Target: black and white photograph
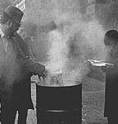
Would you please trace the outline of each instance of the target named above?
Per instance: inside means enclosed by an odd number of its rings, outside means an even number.
[[[118,46],[118,0],[0,0],[0,124],[118,124]]]

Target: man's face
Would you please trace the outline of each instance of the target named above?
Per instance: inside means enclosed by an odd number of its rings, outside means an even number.
[[[14,22],[10,20],[9,20],[4,24],[2,24],[1,28],[4,34],[7,36],[11,35],[18,30],[19,26]]]
[[[10,30],[9,31],[9,27],[7,23],[1,25],[1,29],[5,36],[6,35],[7,36],[8,35]]]
[[[105,35],[104,42],[106,46],[112,46],[114,41],[109,38],[106,36]]]

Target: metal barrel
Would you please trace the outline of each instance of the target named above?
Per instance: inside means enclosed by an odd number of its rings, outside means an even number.
[[[41,86],[37,85],[36,87],[36,99],[37,117],[37,124],[81,124],[82,118],[82,84],[77,85],[72,86],[56,87]]]

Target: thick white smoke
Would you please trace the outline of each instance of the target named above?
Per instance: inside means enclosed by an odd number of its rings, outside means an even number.
[[[33,48],[37,50],[35,51],[40,54],[38,55],[45,56],[44,52],[42,52],[43,50],[47,51],[48,58],[47,59],[48,61],[46,62],[48,70],[52,73],[55,72],[62,72],[63,74],[62,76],[66,83],[67,86],[70,79],[72,83],[76,81],[81,82],[84,77],[89,71],[89,69],[87,61],[89,59],[105,59],[104,43],[103,41],[105,32],[103,28],[95,18],[92,19],[88,21],[83,19],[83,15],[81,15],[80,10],[80,2],[77,0],[50,0],[38,1],[39,5],[38,5],[36,0],[34,0],[33,4],[29,8],[27,13],[33,13],[29,15],[27,15],[28,20],[29,20],[35,23],[40,29],[40,25],[44,25],[51,21],[55,21],[57,25],[57,29],[49,32],[43,36],[47,38],[47,42],[40,38],[42,34],[38,34],[38,39],[35,47],[35,44]],[[33,6],[34,5],[36,11],[34,12]],[[36,49],[37,47],[42,49]]]
[[[53,30],[55,31],[51,31],[49,34],[49,37],[50,49],[48,53],[49,58],[48,59],[49,63],[47,63],[47,68],[50,72],[54,74],[57,73],[63,73],[63,70],[66,65],[67,59],[67,55],[68,51],[67,42],[68,38],[67,40],[66,37],[65,37],[63,32],[61,32],[58,30]]]
[[[50,48],[51,51],[48,55],[50,54],[49,59],[49,63],[51,63],[50,69],[56,70],[58,65],[62,66],[60,67],[61,71],[57,70],[60,72],[62,71],[64,80],[67,80],[65,85],[67,85],[69,83],[69,79],[71,83],[76,81],[81,82],[82,80],[89,71],[89,69],[87,61],[89,59],[105,59],[104,42],[103,43],[104,38],[104,34],[105,32],[103,29],[103,28],[95,18],[90,21],[84,21],[80,13],[79,12],[73,13],[73,11],[65,12],[59,9],[60,7],[56,4],[57,7],[54,12],[55,12],[55,22],[56,22],[58,26],[57,30],[56,30],[51,33],[50,34],[51,40],[51,44],[52,46]],[[54,34],[57,34],[55,38],[53,40]],[[58,31],[60,31],[60,37],[58,34]]]

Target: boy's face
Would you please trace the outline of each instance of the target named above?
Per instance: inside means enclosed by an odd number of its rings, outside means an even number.
[[[105,44],[107,53],[109,54],[113,54],[111,55],[116,56],[118,53],[118,44],[115,44],[115,40],[114,42],[113,40],[108,38],[109,37],[105,37],[104,41],[105,39],[105,43],[106,42],[109,44]]]
[[[106,36],[105,35],[104,42],[106,46],[108,46],[113,47],[114,45],[114,40],[111,39]]]

